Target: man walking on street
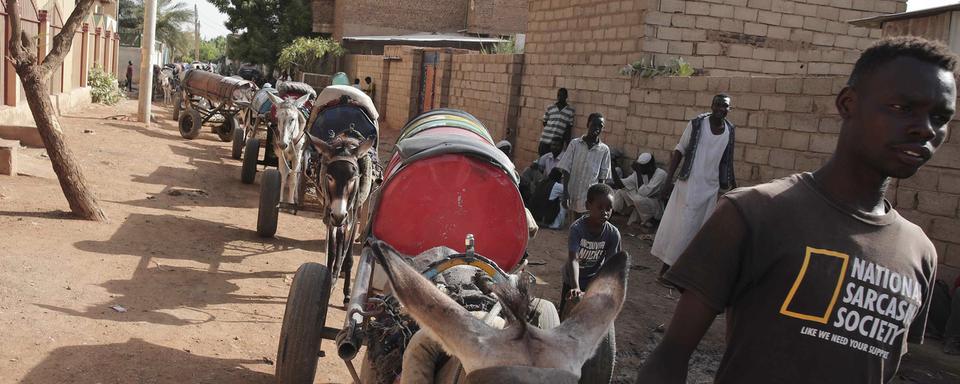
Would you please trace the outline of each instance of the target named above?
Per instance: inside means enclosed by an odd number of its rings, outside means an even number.
[[[863,52],[834,103],[843,122],[834,155],[817,171],[797,174],[757,186],[731,191],[722,197],[714,213],[664,277],[684,289],[666,334],[639,372],[637,383],[684,384],[690,357],[718,313],[726,312],[726,350],[715,377],[716,384],[749,383],[887,383],[894,379],[908,342],[922,342],[937,268],[936,249],[921,228],[902,217],[883,196],[891,178],[904,179],[914,175],[943,143],[956,108],[955,57],[945,45],[910,36],[881,40]]]
[[[126,74],[127,88],[128,92],[132,92],[132,81],[134,69],[132,62],[133,61],[128,61],[128,66],[126,70]]]
[[[560,162],[554,167],[563,171],[564,198],[570,210],[579,214],[587,213],[586,201],[588,188],[595,183],[603,183],[612,176],[610,169],[611,164],[609,147],[599,139],[604,127],[605,119],[601,113],[593,113],[588,118],[588,131],[586,135],[572,140],[568,148],[561,156]]]
[[[715,208],[720,188],[726,189],[735,188],[736,184],[733,168],[734,125],[725,119],[731,107],[731,98],[725,94],[719,94],[713,97],[711,113],[702,114],[691,120],[686,127],[677,146],[673,152],[667,174],[667,181],[661,196],[669,198],[651,250],[652,254],[665,263],[660,276],[674,263]],[[674,188],[674,176],[679,180]]]
[[[551,152],[551,144],[558,141],[564,146],[570,141],[574,119],[575,112],[574,108],[567,103],[568,93],[565,88],[560,88],[557,93],[557,102],[547,107],[542,120],[544,128],[540,140],[538,150],[538,156],[542,156],[547,153]]]

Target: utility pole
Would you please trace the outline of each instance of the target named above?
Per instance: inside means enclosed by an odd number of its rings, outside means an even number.
[[[200,43],[199,26],[197,6],[195,3],[195,60],[200,62]]]
[[[153,61],[152,59],[155,42],[156,14],[157,8],[157,0],[144,0],[144,18],[145,24],[143,30],[143,37],[141,41],[141,66],[139,96],[138,120],[149,127],[151,114],[153,87]]]

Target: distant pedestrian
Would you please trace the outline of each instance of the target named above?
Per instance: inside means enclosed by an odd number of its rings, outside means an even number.
[[[134,69],[132,62],[133,61],[128,61],[128,66],[126,70],[126,76],[127,88],[128,92],[132,92],[132,81]]]
[[[355,78],[352,86],[357,89],[360,90],[362,90],[359,78]]]
[[[557,102],[547,107],[542,119],[543,127],[538,149],[538,156],[541,156],[551,151],[551,144],[557,140],[565,147],[570,140],[574,121],[575,111],[573,107],[567,103],[568,91],[564,88],[560,88],[557,93]]]
[[[370,98],[375,100],[375,93],[376,87],[371,77],[367,76],[364,80],[366,85],[366,89],[365,91],[368,95]]]
[[[628,226],[638,221],[644,228],[652,228],[661,217],[663,210],[662,200],[659,196],[661,189],[667,178],[666,172],[656,166],[656,162],[652,154],[644,152],[632,164],[633,173],[629,177],[621,179],[617,172],[612,172],[615,191],[614,198],[614,212],[629,215]]]
[[[607,145],[601,142],[600,136],[604,127],[605,119],[601,113],[593,113],[588,118],[588,132],[583,137],[573,139],[561,158],[556,167],[563,171],[565,195],[564,199],[570,210],[579,214],[587,212],[586,204],[588,187],[596,183],[603,183],[611,177],[611,167],[610,150]]]

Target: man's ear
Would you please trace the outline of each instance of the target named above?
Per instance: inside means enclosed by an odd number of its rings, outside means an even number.
[[[835,103],[837,110],[841,117],[845,119],[850,117],[856,113],[859,95],[855,89],[849,86],[845,86],[836,97]]]

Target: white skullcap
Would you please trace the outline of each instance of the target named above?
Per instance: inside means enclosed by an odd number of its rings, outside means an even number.
[[[269,83],[265,83],[263,87],[264,88],[270,88],[273,86]]]
[[[502,140],[496,144],[496,147],[500,149],[505,148],[512,148],[512,144],[508,141],[506,140]]]
[[[645,152],[641,154],[640,154],[637,160],[638,163],[644,165],[648,163],[652,160],[652,155],[649,153]]]

